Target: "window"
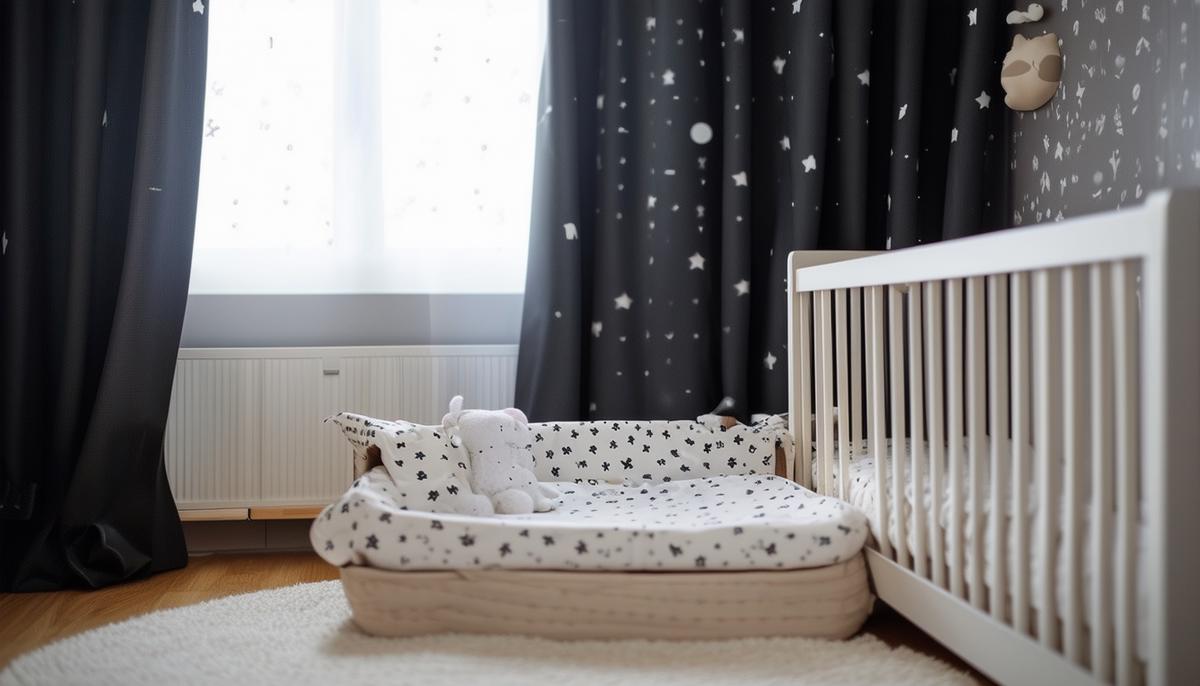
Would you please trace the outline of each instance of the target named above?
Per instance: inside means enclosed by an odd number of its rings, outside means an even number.
[[[537,98],[544,39],[543,2],[486,0],[229,0],[212,9],[201,173],[191,293],[516,293],[523,290],[530,206]]]

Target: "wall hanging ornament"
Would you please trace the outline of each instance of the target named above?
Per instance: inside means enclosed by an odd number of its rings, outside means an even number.
[[[1001,76],[1001,85],[1006,93],[1005,104],[1013,110],[1022,111],[1036,110],[1048,102],[1058,89],[1062,72],[1062,58],[1056,34],[1050,33],[1030,39],[1020,35],[1014,37],[1013,46],[1004,58]]]
[[[1011,11],[1007,16],[1006,20],[1008,25],[1013,25],[1036,22],[1041,20],[1044,16],[1044,9],[1039,3],[1033,3],[1027,6],[1026,11],[1015,10]]]

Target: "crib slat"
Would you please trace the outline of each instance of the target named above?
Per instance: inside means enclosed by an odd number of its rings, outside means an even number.
[[[835,318],[834,322],[836,353],[836,384],[838,412],[837,439],[838,473],[838,482],[837,495],[843,500],[849,500],[849,453],[850,407],[848,385],[848,357],[847,342],[848,316],[847,289],[837,289],[835,296]]]
[[[949,537],[947,541],[949,557],[950,591],[955,597],[965,598],[964,585],[963,488],[963,370],[962,347],[962,280],[952,279],[946,282],[946,349],[947,423],[947,437],[949,454],[950,504]]]
[[[793,295],[799,300],[799,310],[796,325],[799,352],[797,360],[799,381],[796,416],[788,418],[797,429],[794,433],[800,438],[794,446],[794,459],[798,472],[794,479],[806,487],[812,488],[812,452],[813,448],[812,421],[812,394],[813,390],[812,367],[813,360],[811,339],[812,295],[808,292]]]
[[[877,286],[868,288],[868,320],[867,337],[870,359],[868,370],[870,390],[868,417],[869,426],[868,431],[871,447],[870,451],[874,458],[878,532],[878,543],[881,554],[892,559],[892,549],[889,539],[889,521],[886,495],[887,474],[884,468],[887,449],[885,419],[884,364],[883,288]]]
[[[927,566],[926,537],[928,522],[925,515],[924,422],[922,323],[922,284],[915,283],[910,285],[908,296],[909,394],[910,434],[912,473],[913,513],[913,544],[914,572],[923,579],[928,578]]]
[[[1135,684],[1137,677],[1137,662],[1135,652],[1136,596],[1135,561],[1137,557],[1136,535],[1138,518],[1138,370],[1136,289],[1134,265],[1123,262],[1113,263],[1112,278],[1114,359],[1116,370],[1113,396],[1115,401],[1115,440],[1117,519],[1116,584],[1114,622],[1116,627],[1116,683],[1121,684]]]
[[[871,288],[862,288],[863,333],[863,373],[864,377],[863,398],[863,428],[866,433],[865,441],[873,441],[871,413],[872,391],[874,380],[872,358],[872,342],[880,329],[876,328],[872,320]],[[869,442],[864,442],[862,449],[868,455],[872,454]]]
[[[814,491],[821,493],[825,485],[823,467],[824,442],[827,438],[824,429],[824,376],[822,372],[823,358],[827,354],[822,342],[826,318],[819,290],[813,294],[814,369],[813,427],[814,437]]]
[[[1034,279],[1035,344],[1033,358],[1035,398],[1034,442],[1038,488],[1037,519],[1038,536],[1036,540],[1040,565],[1038,572],[1038,641],[1047,647],[1054,650],[1058,644],[1058,626],[1055,596],[1057,537],[1057,502],[1060,496],[1056,461],[1061,454],[1061,385],[1059,351],[1060,314],[1059,281],[1057,270],[1037,270]]]
[[[1008,365],[1008,287],[1006,275],[995,275],[987,278],[988,314],[988,368],[990,459],[990,491],[991,515],[989,519],[991,541],[988,566],[990,572],[989,591],[989,603],[991,616],[1004,622],[1007,590],[1006,572],[1007,564],[1007,529],[1006,525],[1008,460],[1007,439],[1009,434]]]
[[[943,433],[943,401],[942,370],[943,362],[942,339],[942,282],[925,283],[925,337],[928,409],[930,476],[930,528],[929,533],[932,575],[932,582],[940,588],[946,588],[944,544],[945,538],[941,525],[941,516],[943,485],[944,440]]]
[[[821,494],[833,495],[832,478],[833,424],[833,381],[832,319],[831,296],[830,291],[825,290],[818,293],[819,308],[818,312],[820,340],[820,385],[818,442],[820,453],[820,472],[822,480]]]
[[[1089,270],[1090,289],[1091,397],[1090,412],[1092,479],[1091,534],[1090,636],[1091,670],[1098,681],[1108,683],[1113,679],[1112,648],[1112,612],[1111,599],[1113,592],[1111,584],[1113,489],[1112,477],[1113,463],[1113,364],[1111,339],[1112,323],[1109,267],[1105,264],[1093,264]]]
[[[902,323],[903,315],[900,287],[888,286],[889,316],[889,382],[891,409],[891,442],[892,484],[891,515],[895,522],[897,562],[906,568],[911,565],[907,539],[905,508],[905,419],[903,386],[904,382]]]
[[[822,356],[824,352],[822,345],[822,328],[823,314],[819,290],[812,293],[813,325],[813,348],[814,364],[813,368],[814,384],[813,407],[811,420],[813,429],[813,491],[820,493],[824,485],[822,476],[823,432],[823,391]]]
[[[985,283],[983,277],[971,277],[966,281],[967,353],[967,427],[969,470],[969,492],[971,541],[969,550],[971,565],[969,585],[970,602],[975,608],[984,609],[986,596],[984,580],[983,473],[986,431],[985,416],[985,378],[984,323],[985,319],[984,298]]]
[[[1027,494],[1029,486],[1029,460],[1031,392],[1030,385],[1030,356],[1031,334],[1029,299],[1030,295],[1029,276],[1026,272],[1011,275],[1011,339],[1012,364],[1010,388],[1012,396],[1012,497],[1013,559],[1009,577],[1012,612],[1012,624],[1015,630],[1024,635],[1031,633],[1029,581],[1030,577]]]
[[[862,370],[862,312],[862,288],[852,288],[850,292],[850,358],[851,362],[849,415],[850,425],[851,455],[857,454],[862,448],[864,424],[862,415],[863,399]]]
[[[1063,494],[1063,534],[1065,578],[1072,580],[1082,579],[1080,564],[1080,531],[1079,511],[1081,496],[1080,471],[1083,435],[1083,407],[1084,399],[1082,365],[1084,360],[1083,337],[1083,293],[1082,272],[1075,268],[1064,268],[1062,272],[1062,325],[1061,354],[1063,374],[1063,467],[1064,471]],[[1081,584],[1068,582],[1064,587],[1065,595],[1063,606],[1063,649],[1067,658],[1078,665],[1083,663],[1083,625],[1080,602]]]

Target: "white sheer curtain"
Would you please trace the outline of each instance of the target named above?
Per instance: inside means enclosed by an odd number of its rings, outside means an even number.
[[[203,153],[191,293],[517,293],[524,287],[538,85],[544,41],[543,3],[532,0],[223,0],[212,7]]]

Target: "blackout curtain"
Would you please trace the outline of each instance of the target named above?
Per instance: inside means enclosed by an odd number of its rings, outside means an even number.
[[[72,587],[98,587],[185,565],[187,552],[164,470],[162,441],[188,285],[199,170],[209,0],[16,0],[0,4],[0,318],[0,453],[0,591],[36,591]]]
[[[1005,31],[1001,4],[992,0],[799,0],[792,2],[741,0],[616,1],[550,0],[547,47],[541,89],[528,269],[515,400],[533,419],[684,418],[714,409],[744,418],[754,412],[783,412],[786,407],[786,257],[791,249],[898,249],[996,227],[1004,222],[1004,119],[999,77]]]

